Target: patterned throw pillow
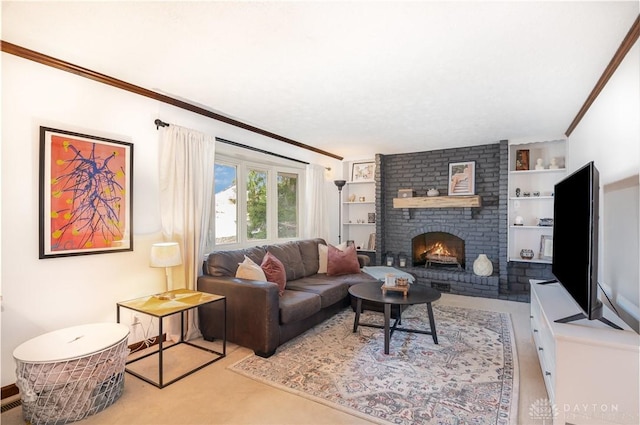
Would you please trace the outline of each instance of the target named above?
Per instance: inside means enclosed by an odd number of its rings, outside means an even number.
[[[282,296],[284,292],[286,285],[286,272],[285,268],[283,264],[279,259],[269,252],[268,251],[262,260],[261,267],[265,274],[267,282],[272,282],[277,284],[279,289],[279,295]]]
[[[262,281],[267,281],[266,276],[262,268],[249,258],[245,254],[243,262],[239,264],[235,277],[240,278],[251,280]]]

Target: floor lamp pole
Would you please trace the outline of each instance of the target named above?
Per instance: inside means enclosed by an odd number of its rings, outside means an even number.
[[[342,189],[346,182],[345,180],[334,180],[334,184],[338,187],[339,197],[339,225],[338,229],[339,245],[341,242],[341,236],[342,224],[341,213],[342,209],[341,200],[341,195]]]

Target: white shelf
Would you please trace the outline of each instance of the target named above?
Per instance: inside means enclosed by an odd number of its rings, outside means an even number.
[[[519,175],[534,174],[555,173],[559,173],[563,174],[567,171],[566,170],[565,168],[557,168],[559,169],[555,169],[533,170],[513,170],[509,171],[510,176],[511,175]]]
[[[357,205],[361,204],[363,205],[370,204],[368,205],[375,204],[375,202],[373,201],[344,201],[343,204],[348,205]]]
[[[549,229],[553,232],[553,226],[538,226],[530,225],[524,226],[526,225],[517,226],[519,225],[511,225],[510,228],[518,229],[531,230],[540,230]]]
[[[551,260],[545,260],[534,258],[530,260],[523,259],[519,257],[513,257],[508,259],[510,260],[508,261],[515,262],[529,263],[548,264],[552,264]]]
[[[342,236],[342,241],[351,240],[358,246],[365,248],[369,247],[369,243],[371,234],[376,233],[376,223],[369,223],[370,216],[375,217],[376,207],[376,184],[374,179],[369,180],[347,181],[342,194],[342,201],[340,205],[342,216],[341,224]],[[343,171],[345,176],[351,176],[353,166],[353,162],[343,162]],[[365,253],[375,253],[375,250],[358,249],[358,251]],[[357,223],[356,220],[362,220],[365,222]]]
[[[533,196],[527,197],[522,196],[518,197],[510,197],[509,200],[516,201],[524,200],[527,201],[532,200],[530,201],[537,200],[552,200],[555,198],[552,196]]]
[[[375,226],[376,223],[343,223],[343,225],[350,226]]]
[[[362,180],[360,181],[348,181],[345,183],[351,185],[364,184],[368,184],[375,183],[375,181],[373,180]]]

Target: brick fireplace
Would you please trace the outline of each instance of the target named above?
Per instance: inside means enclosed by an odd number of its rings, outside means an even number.
[[[507,263],[507,199],[508,153],[507,140],[491,144],[478,146],[390,155],[376,155],[376,244],[379,248],[376,254],[376,261],[378,265],[388,256],[397,258],[403,256],[408,259],[406,270],[414,274],[420,284],[434,287],[444,292],[466,295],[511,299],[527,301],[529,290],[528,280],[533,278],[546,279],[551,278],[550,266],[542,264]],[[399,189],[413,189],[415,196],[424,197],[430,188],[437,188],[441,195],[446,195],[449,169],[449,163],[475,161],[475,193],[482,197],[482,206],[476,207],[414,208],[393,208],[393,198],[397,198]],[[448,261],[427,261],[427,252],[434,252],[434,238],[440,237],[452,245],[454,253],[446,256]],[[493,264],[494,274],[488,277],[476,276],[473,272],[473,263],[479,254],[486,254]],[[448,257],[455,257],[455,262]]]

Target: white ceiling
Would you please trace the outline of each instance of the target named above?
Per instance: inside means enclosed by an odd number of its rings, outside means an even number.
[[[562,137],[638,15],[638,1],[506,2],[363,1],[341,2],[274,1],[178,2],[14,2],[2,1],[2,39],[125,81],[187,101],[294,140],[347,158],[483,144],[505,139],[554,138]]]

